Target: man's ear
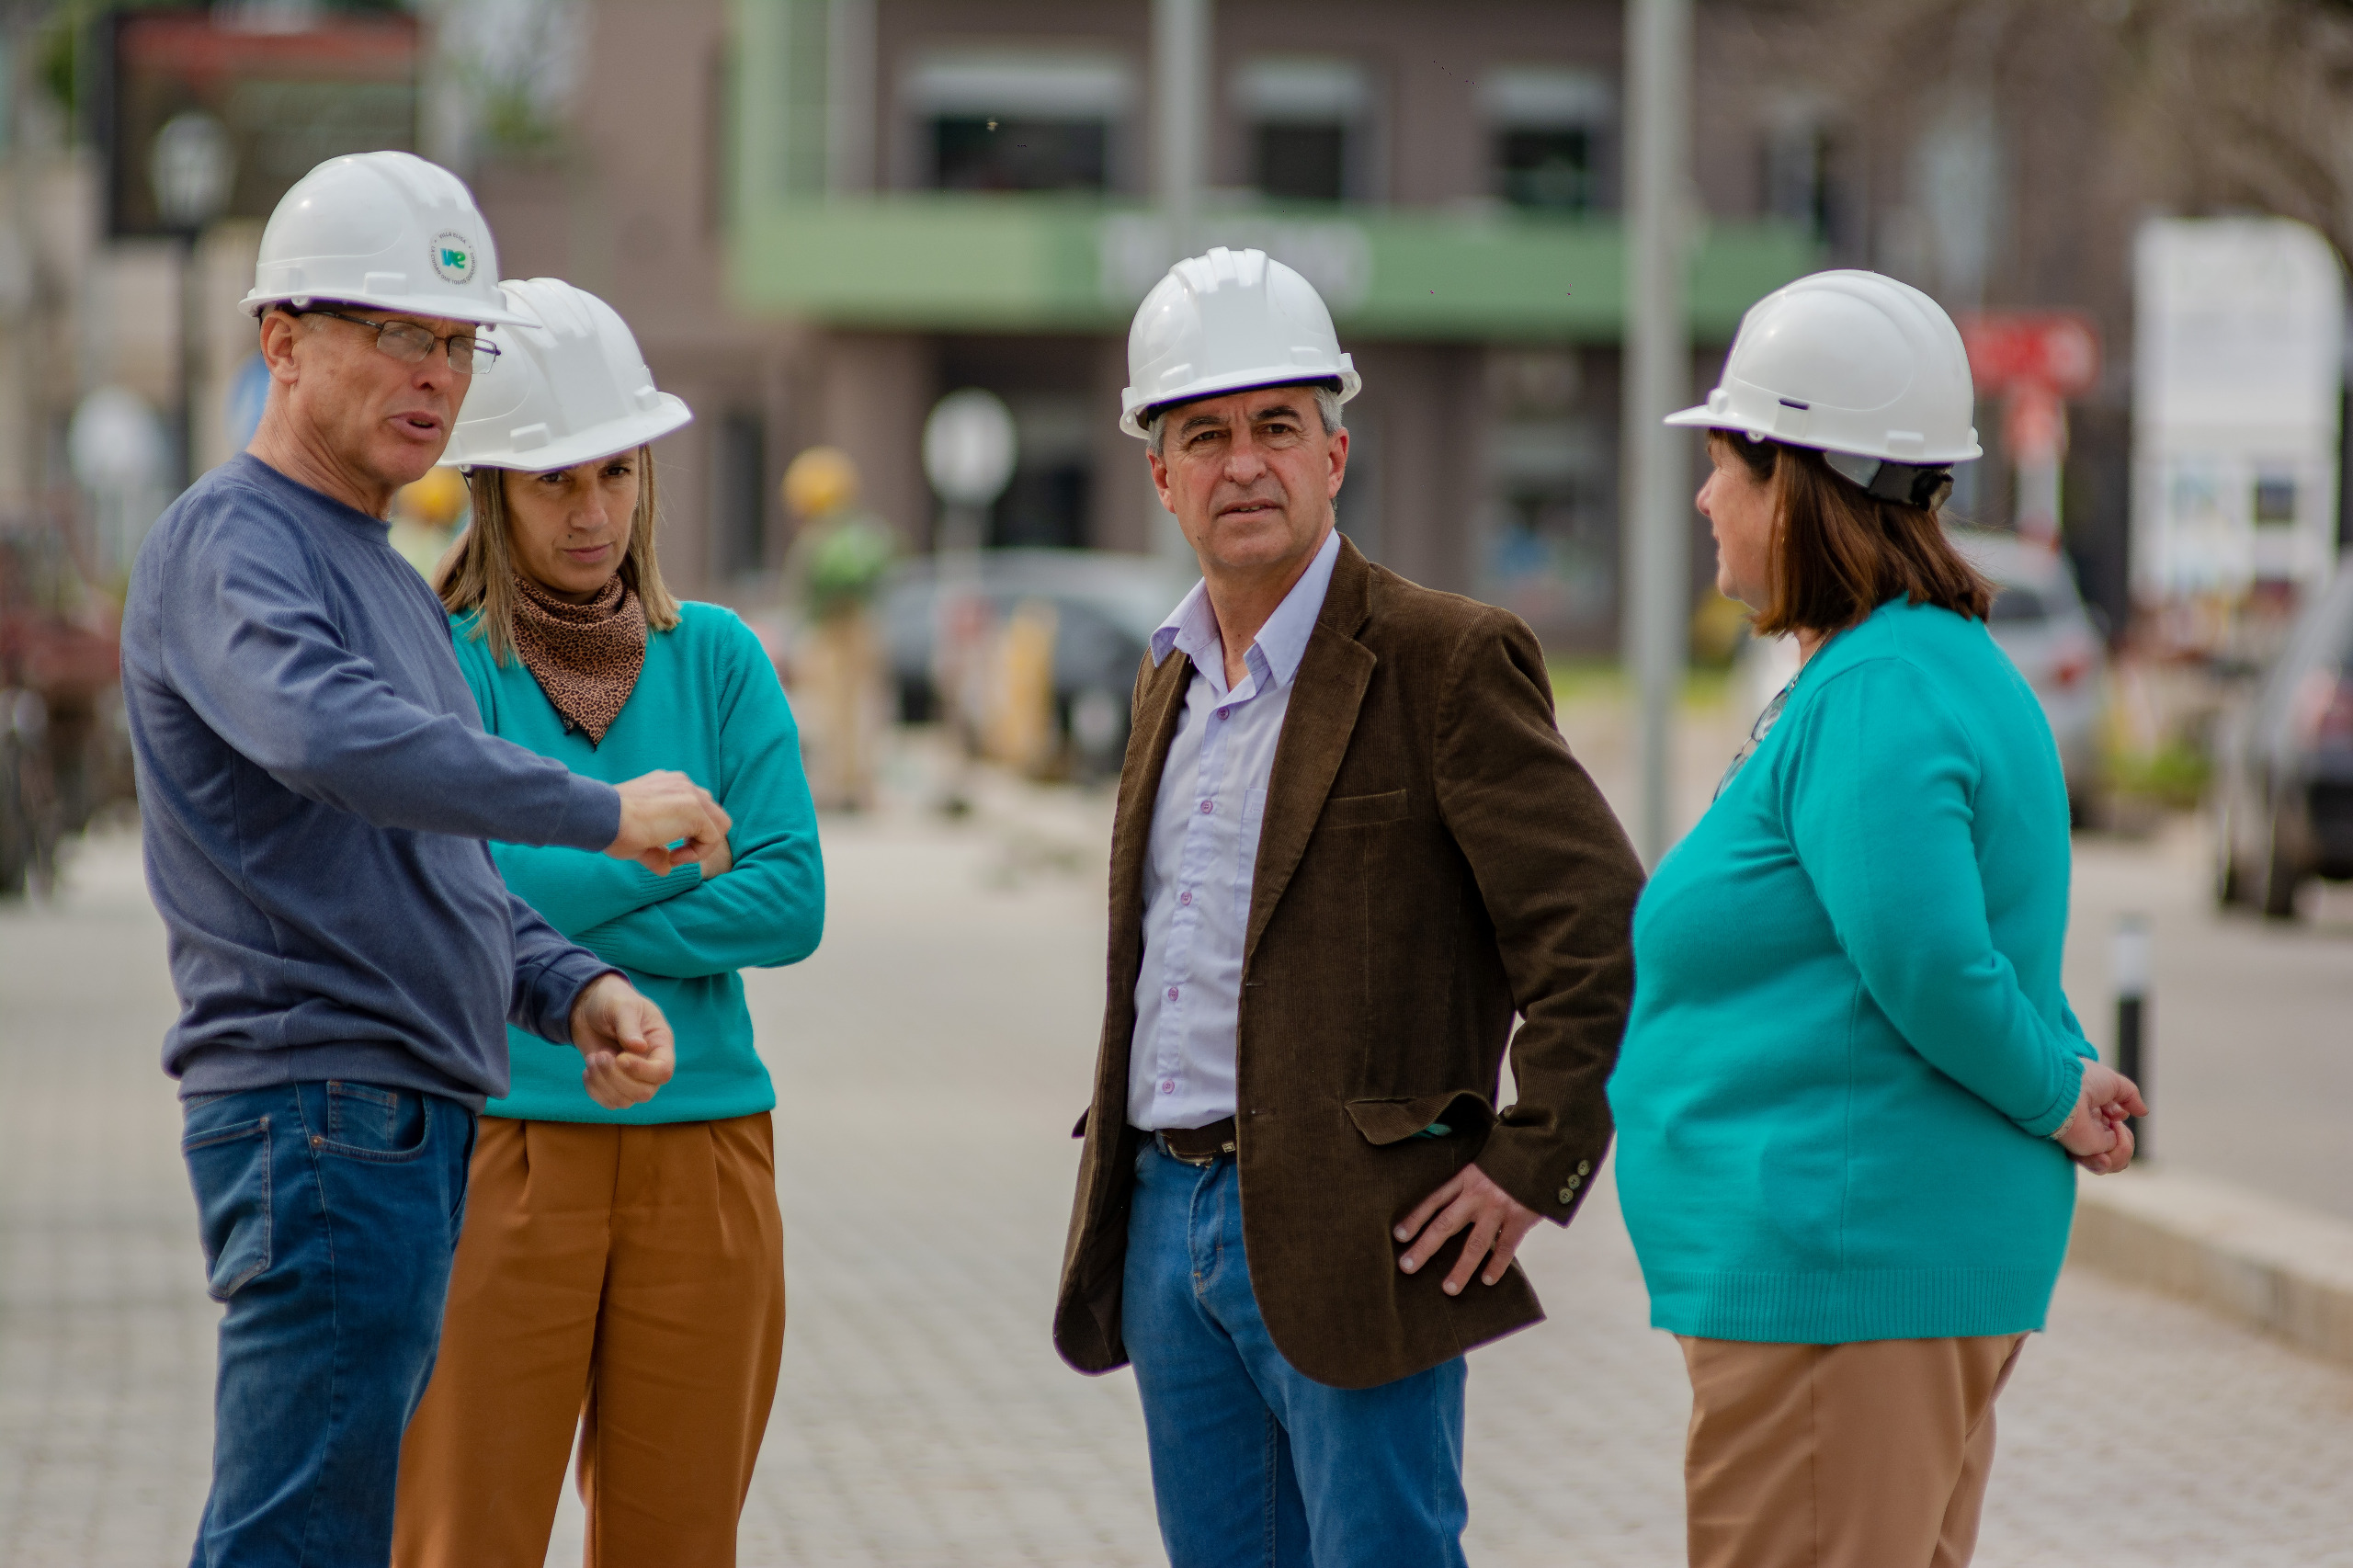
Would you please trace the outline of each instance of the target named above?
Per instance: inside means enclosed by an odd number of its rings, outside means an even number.
[[[1176,511],[1171,502],[1167,466],[1164,458],[1158,451],[1148,447],[1146,455],[1154,483],[1163,508],[1173,516]]]
[[[1335,431],[1330,438],[1330,471],[1328,482],[1327,499],[1336,497],[1340,491],[1344,481],[1349,443],[1349,433],[1343,426]]]
[[[290,384],[300,379],[295,347],[301,334],[301,319],[277,309],[267,309],[259,322],[259,349],[273,380]]]

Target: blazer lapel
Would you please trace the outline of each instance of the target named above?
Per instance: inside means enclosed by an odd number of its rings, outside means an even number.
[[[1247,960],[1299,863],[1347,748],[1362,699],[1378,657],[1354,637],[1369,616],[1371,566],[1345,535],[1323,608],[1295,677],[1271,771],[1257,853],[1245,954]]]

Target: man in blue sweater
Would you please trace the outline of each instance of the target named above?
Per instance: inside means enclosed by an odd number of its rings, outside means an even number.
[[[486,225],[454,176],[403,153],[333,159],[294,187],[269,222],[251,296],[273,385],[254,445],[194,484],[156,524],[135,563],[124,619],[123,663],[152,894],[166,923],[180,1016],[165,1038],[165,1070],[178,1078],[210,1292],[222,1302],[213,1480],[194,1556],[196,1565],[386,1563],[401,1435],[431,1371],[479,1108],[508,1088],[506,1023],[579,1051],[590,1094],[615,1108],[646,1100],[673,1072],[673,1041],[663,1016],[610,967],[563,939],[504,887],[484,840],[563,845],[642,861],[653,875],[706,854],[729,827],[724,812],[681,774],[653,774],[615,788],[483,733],[434,594],[386,542],[392,497],[438,460],[492,324],[520,320],[504,306]]]

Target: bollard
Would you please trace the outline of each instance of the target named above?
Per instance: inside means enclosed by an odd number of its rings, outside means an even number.
[[[2144,1040],[2146,1002],[2150,981],[2150,936],[2146,916],[2128,914],[2118,918],[2113,934],[2112,974],[2117,1004],[2116,1070],[2141,1088],[2144,1101],[2149,1090],[2147,1052]],[[2135,1140],[2136,1158],[2145,1158],[2149,1153],[2148,1132],[2139,1118],[2128,1119]]]

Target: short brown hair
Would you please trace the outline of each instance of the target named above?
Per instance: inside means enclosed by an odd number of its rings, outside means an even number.
[[[1775,522],[1769,599],[1754,619],[1755,631],[1768,636],[1805,631],[1833,632],[1859,624],[1882,604],[1902,595],[1913,605],[1931,604],[1975,620],[1987,617],[1995,587],[1961,555],[1945,533],[1938,506],[1917,506],[1875,497],[1831,469],[1818,449],[1752,438],[1739,432],[1713,428],[1708,435],[1711,452],[1727,449],[1736,454],[1755,479],[1773,490]]]
[[[514,653],[515,570],[503,489],[503,470],[480,466],[468,473],[473,517],[465,531],[436,564],[430,582],[448,611],[454,615],[480,608],[480,615],[471,635],[486,642],[496,664],[505,666]],[[641,483],[620,575],[641,601],[649,627],[658,631],[675,628],[680,618],[679,605],[663,582],[654,546],[657,505],[652,449],[642,444],[636,451]]]

